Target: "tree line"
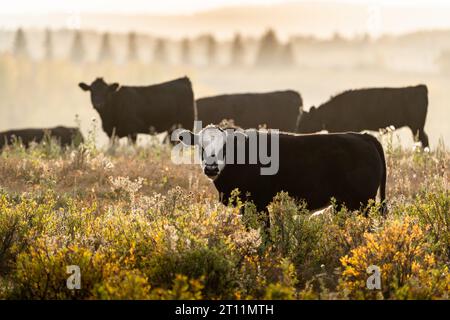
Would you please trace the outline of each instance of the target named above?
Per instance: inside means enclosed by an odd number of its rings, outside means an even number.
[[[278,38],[274,30],[268,29],[257,41],[258,48],[251,62],[248,61],[249,49],[245,38],[239,33],[235,34],[229,45],[229,64],[233,66],[242,66],[250,63],[258,66],[291,65],[295,63],[292,41],[283,44]],[[178,63],[186,65],[194,64],[194,50],[199,41],[203,46],[202,56],[204,63],[211,66],[219,64],[218,58],[220,42],[211,34],[206,34],[196,39],[186,37],[178,41],[179,48]],[[84,32],[80,30],[73,30],[68,57],[73,63],[82,63],[87,61],[87,45],[89,45]],[[100,35],[100,45],[97,54],[97,61],[114,61],[117,56],[117,45],[113,40],[113,35],[107,31]],[[170,52],[169,39],[159,37],[154,39],[151,53],[152,62],[160,64],[170,64]],[[141,61],[140,50],[143,39],[139,40],[138,34],[130,31],[126,36],[126,61]],[[12,51],[16,57],[30,57],[26,32],[20,28],[15,31]],[[43,50],[43,59],[50,60],[55,58],[54,32],[47,28],[44,33]]]

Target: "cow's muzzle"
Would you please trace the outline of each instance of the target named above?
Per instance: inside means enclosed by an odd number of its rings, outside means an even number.
[[[204,171],[205,175],[206,175],[211,178],[217,176],[219,172],[219,170],[218,165],[207,165],[206,167],[205,165]]]

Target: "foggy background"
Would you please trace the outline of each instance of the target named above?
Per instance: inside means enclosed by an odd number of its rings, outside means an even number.
[[[337,93],[349,89],[384,86],[391,87],[426,84],[429,90],[429,110],[425,129],[429,136],[432,149],[441,137],[447,144],[450,139],[450,6],[435,1],[404,3],[338,1],[313,3],[289,1],[239,1],[225,7],[226,1],[192,1],[192,9],[187,1],[167,1],[180,6],[162,7],[154,1],[127,1],[131,6],[121,7],[116,3],[111,7],[78,7],[74,4],[58,8],[59,1],[43,1],[40,6],[18,6],[29,1],[18,1],[0,14],[0,130],[28,127],[43,127],[61,125],[75,126],[79,122],[85,136],[92,127],[92,119],[96,119],[98,142],[101,146],[107,142],[106,135],[102,132],[100,118],[91,105],[89,95],[78,88],[78,82],[83,81],[88,83],[101,76],[108,82],[118,82],[125,85],[148,85],[188,75],[191,80],[196,98],[223,93],[252,92],[292,89],[299,91],[302,96],[305,110],[314,105],[318,106]],[[408,128],[398,131],[404,145],[412,146],[412,137]],[[92,0],[93,5],[105,3],[100,0]]]

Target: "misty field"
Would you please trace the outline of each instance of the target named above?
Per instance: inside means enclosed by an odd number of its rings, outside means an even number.
[[[379,137],[385,146],[388,168],[387,195],[389,211],[385,217],[380,216],[376,203],[370,206],[368,215],[329,208],[320,215],[313,216],[302,203],[296,203],[286,194],[280,193],[269,206],[271,225],[270,234],[262,232],[260,216],[249,203],[242,203],[236,208],[219,205],[215,188],[196,165],[175,165],[170,160],[170,146],[157,143],[145,146],[113,145],[98,149],[92,132],[83,145],[62,150],[56,143],[43,143],[26,150],[19,145],[7,147],[0,156],[0,298],[43,299],[351,299],[450,299],[450,153],[442,143],[427,152],[394,146],[392,132]],[[367,268],[372,265],[379,266],[381,273],[381,290],[366,289]],[[68,290],[66,268],[73,265],[80,266],[82,289]]]
[[[16,128],[64,125],[69,126],[80,125],[83,133],[87,135],[93,118],[101,125],[99,116],[91,106],[89,95],[78,87],[79,82],[91,83],[96,77],[103,77],[107,83],[117,82],[121,85],[150,85],[186,76],[191,80],[195,98],[222,94],[270,91],[292,89],[301,93],[305,110],[325,102],[332,96],[346,90],[373,87],[400,87],[424,84],[428,87],[429,103],[425,129],[429,136],[431,145],[437,145],[440,138],[450,142],[449,75],[450,55],[446,49],[450,44],[450,33],[420,33],[371,41],[367,39],[343,39],[339,38],[326,40],[293,38],[286,42],[278,41],[271,45],[279,49],[291,48],[291,59],[282,59],[282,64],[262,65],[257,62],[259,44],[264,42],[264,37],[258,39],[242,36],[243,61],[239,64],[229,64],[233,57],[232,42],[220,40],[212,41],[215,49],[207,54],[208,37],[179,40],[164,39],[166,54],[155,60],[155,39],[137,35],[136,52],[132,51],[139,59],[126,58],[130,55],[130,36],[125,34],[110,34],[110,54],[117,59],[103,57],[101,41],[107,34],[65,31],[51,32],[52,50],[45,46],[45,33],[41,31],[25,30],[27,55],[12,52],[14,40],[18,32],[0,33],[0,85],[2,89],[0,96],[0,131]],[[413,140],[409,129],[403,128],[398,131],[403,146],[412,148]],[[184,40],[189,42],[190,61],[184,61],[183,48]],[[98,129],[97,143],[102,146],[108,143],[106,135]],[[78,35],[84,46],[75,46]],[[51,58],[44,58],[47,51],[52,51]],[[74,59],[80,53],[84,58]]]

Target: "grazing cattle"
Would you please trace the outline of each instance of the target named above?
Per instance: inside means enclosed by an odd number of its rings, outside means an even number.
[[[258,128],[259,125],[264,125],[268,128],[278,129],[282,131],[294,132],[296,128],[296,120],[302,105],[302,100],[300,94],[295,91],[289,90],[287,91],[282,91],[263,93],[253,93],[222,95],[197,99],[196,103],[197,109],[197,119],[202,121],[205,124],[218,124],[224,119],[232,119],[236,125],[245,128]]]
[[[117,83],[107,84],[102,78],[98,78],[89,85],[80,82],[79,87],[85,91],[90,91],[92,105],[101,117],[103,129],[110,138],[114,135],[120,137],[130,137],[135,143],[138,133],[159,133],[172,130],[178,127],[187,128],[192,128],[194,120],[194,97],[190,80],[186,77],[159,84],[147,86],[121,86]]]
[[[411,129],[415,138],[417,135],[424,148],[429,146],[428,137],[424,130],[428,106],[428,91],[426,85],[417,85],[419,86],[400,88],[374,88],[346,91],[332,98],[327,102],[317,108],[312,107],[309,112],[304,112],[299,115],[297,132],[302,133],[310,133],[325,130],[329,132],[338,132],[372,130],[377,130],[391,126],[398,128],[406,126]]]
[[[184,145],[197,145],[201,151],[201,164],[203,172],[212,180],[224,204],[228,204],[232,191],[237,188],[246,199],[253,201],[259,211],[263,211],[278,192],[284,191],[294,198],[306,200],[308,210],[314,210],[322,208],[329,204],[332,197],[336,199],[338,205],[343,205],[352,210],[358,209],[367,204],[370,199],[375,199],[379,187],[381,202],[385,201],[386,167],[383,148],[376,138],[368,134],[348,133],[326,134],[328,135],[312,134],[305,135],[251,130],[241,131],[223,130],[215,126],[208,126],[197,134],[184,130],[178,133],[179,139]],[[272,161],[278,157],[277,171],[270,175],[264,175],[262,169],[267,168],[268,162],[260,160],[252,162],[251,157],[263,154],[260,149],[267,145],[267,154],[271,155]],[[245,157],[238,161],[239,151],[245,150]],[[256,136],[258,149],[254,149]]]
[[[83,137],[81,133],[78,128],[72,127],[67,127],[60,126],[52,128],[43,128],[21,129],[11,130],[3,132],[0,132],[0,149],[6,145],[13,144],[17,140],[21,142],[27,149],[31,142],[35,142],[39,143],[43,141],[46,137],[55,138],[60,144],[63,147],[71,145],[71,144],[76,145],[84,141]]]

